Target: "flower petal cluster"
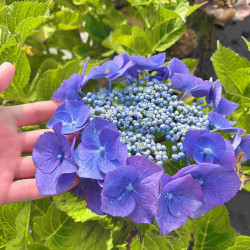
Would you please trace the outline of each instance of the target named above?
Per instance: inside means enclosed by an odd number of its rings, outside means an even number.
[[[75,160],[79,167],[78,176],[82,178],[88,178],[100,180],[103,180],[106,173],[109,171],[124,165],[126,164],[127,156],[127,149],[125,144],[120,141],[120,135],[119,131],[116,126],[112,123],[96,116],[90,123],[83,131],[81,135],[81,142],[75,151]]]
[[[189,157],[194,158],[197,164],[204,163],[214,163],[219,164],[225,168],[225,169],[232,170],[234,169],[236,164],[236,160],[235,156],[234,149],[231,143],[223,138],[220,133],[213,133],[209,131],[205,130],[191,130],[186,132],[185,138],[183,144],[183,150],[185,154]]]
[[[90,107],[89,105],[83,105],[85,104],[81,101],[71,100],[66,100],[64,103],[57,108],[55,114],[47,124],[47,128],[51,128],[60,121],[62,124],[62,133],[65,134],[71,134],[82,129],[88,122]]]
[[[127,165],[123,167],[115,169],[107,174],[103,184],[102,197],[102,205],[101,210],[114,216],[126,217],[127,216],[133,221],[137,223],[153,223],[153,216],[157,211],[157,200],[160,180],[163,173],[163,168],[147,158],[140,156],[130,156],[127,161]]]
[[[36,183],[38,187],[39,191],[42,195],[53,195],[61,193],[68,189],[71,185],[73,181],[74,176],[78,169],[73,157],[74,151],[75,140],[73,140],[71,146],[68,140],[61,132],[62,125],[63,124],[59,123],[53,126],[54,133],[50,132],[46,132],[37,139],[39,140],[36,141],[32,155],[33,160],[37,168],[36,175]]]

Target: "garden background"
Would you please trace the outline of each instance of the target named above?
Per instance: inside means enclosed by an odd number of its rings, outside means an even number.
[[[230,119],[238,122],[238,126],[250,133],[250,42],[250,18],[226,24],[230,17],[222,24],[213,18],[208,16],[201,10],[196,10],[204,4],[197,5],[187,0],[168,1],[164,0],[142,0],[116,1],[82,0],[26,1],[0,0],[0,63],[8,61],[15,65],[15,76],[11,85],[0,97],[2,105],[11,105],[48,100],[63,81],[75,73],[81,73],[83,63],[90,57],[89,65],[87,71],[115,55],[124,52],[132,54],[148,56],[165,51],[167,55],[167,61],[174,57],[182,59],[193,74],[207,80],[212,76],[214,80],[218,78],[223,85],[226,98],[241,105]],[[155,224],[148,226],[139,226],[106,216],[101,217],[93,213],[88,209],[84,200],[69,193],[41,200],[4,205],[0,207],[0,249],[175,249],[250,249],[250,218],[249,208],[250,204],[250,168],[246,161],[238,172],[244,184],[236,197],[225,206],[216,207],[201,218],[190,220],[181,228],[164,237],[159,236],[159,230]],[[92,92],[105,85],[105,82],[92,80],[84,88],[85,92]],[[175,174],[181,167],[180,162],[169,162],[169,173]],[[44,123],[35,126],[23,127],[20,131],[33,130],[46,127]]]

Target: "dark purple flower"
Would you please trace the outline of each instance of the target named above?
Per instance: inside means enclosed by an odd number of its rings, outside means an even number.
[[[108,172],[105,178],[101,195],[102,205],[101,209],[106,213],[115,216],[125,217],[127,216],[133,221],[137,223],[153,223],[153,215],[155,215],[157,211],[157,200],[159,188],[159,184],[163,171],[162,167],[145,157],[139,156],[132,156],[128,158],[127,165]]]
[[[75,173],[78,169],[78,167],[74,161],[73,155],[75,140],[73,140],[71,146],[68,140],[61,132],[62,124],[58,122],[53,128],[55,133],[51,132],[46,132],[38,138],[33,149],[32,158],[37,168],[36,175],[36,183],[38,187],[39,191],[42,195],[54,195],[63,192],[68,189],[71,185],[73,181]]]
[[[232,131],[233,133],[235,130],[238,131],[238,129],[236,129],[230,128],[238,123],[233,121],[228,121],[224,116],[216,112],[209,112],[208,115],[209,120],[213,126],[217,129],[224,130],[226,131],[228,128],[228,132]]]
[[[83,131],[81,137],[81,142],[75,151],[75,161],[79,166],[79,170],[77,173],[79,177],[103,180],[106,173],[114,169],[126,164],[127,156],[127,149],[125,144],[120,141],[120,134],[118,128],[112,123],[96,116],[90,123]]]
[[[183,74],[175,73],[171,78],[171,80],[175,88],[180,91],[184,93],[190,93],[195,97],[202,97],[207,95],[211,86],[209,81],[204,81],[201,79],[190,74]]]
[[[101,192],[102,188],[99,185],[96,180],[90,179],[85,179],[83,178],[78,185],[74,188],[71,190],[74,192],[78,195],[81,196],[83,196],[87,203],[89,209],[93,212],[99,215],[104,215],[106,214],[102,212],[101,207]]]
[[[72,75],[69,79],[63,81],[61,86],[53,93],[52,97],[54,100],[61,101],[65,100],[66,98],[67,91],[70,89],[76,92],[76,93],[87,83],[89,79],[87,75],[86,77],[85,74],[88,64],[88,59],[83,65],[84,68],[82,74],[76,74]]]
[[[62,122],[62,133],[65,134],[71,134],[82,129],[87,124],[89,116],[90,109],[90,105],[85,105],[82,101],[66,100],[64,103],[57,108],[55,114],[47,124],[48,129],[49,128],[53,128],[52,127],[59,122]]]
[[[161,230],[161,235],[163,236],[180,227],[185,223],[190,213],[191,213],[198,209],[203,203],[202,189],[198,182],[190,175],[186,175],[186,176],[175,179],[171,181],[164,185],[162,189],[161,194],[158,200],[158,211],[155,217],[158,224]]]
[[[222,165],[226,170],[231,170],[235,168],[236,160],[235,156],[234,149],[230,142],[226,140],[218,133],[213,133],[209,131],[205,130],[190,130],[186,132],[185,138],[183,144],[183,152],[188,156],[194,159],[197,163],[214,163]]]
[[[180,170],[177,174],[172,177],[172,179],[177,179],[184,176],[190,175],[197,180],[200,185],[202,189],[203,197],[204,202],[202,206],[188,216],[195,218],[200,217],[215,206],[218,205],[222,205],[227,202],[235,196],[241,186],[241,182],[238,176],[234,170],[228,171],[224,168],[217,164],[204,163],[199,165],[192,165],[184,168]]]

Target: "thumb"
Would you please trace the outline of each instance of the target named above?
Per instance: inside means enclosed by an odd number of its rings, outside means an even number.
[[[4,91],[9,85],[12,82],[14,75],[15,70],[13,64],[12,64],[8,62],[4,62],[4,63],[0,65],[0,93]]]

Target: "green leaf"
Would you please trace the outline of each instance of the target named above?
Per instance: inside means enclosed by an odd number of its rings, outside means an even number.
[[[16,33],[19,35],[20,39],[20,43],[23,44],[27,37],[31,35],[35,32],[34,30],[42,23],[46,20],[46,17],[39,17],[35,18],[33,17],[29,17],[23,20],[17,25],[16,29]]]
[[[56,17],[55,21],[58,25],[58,28],[62,30],[68,30],[77,29],[81,26],[82,26],[83,19],[83,15],[81,15],[71,10],[62,10],[55,13],[55,17]]]
[[[191,74],[192,74],[194,70],[198,63],[198,60],[197,59],[185,58],[186,59],[182,59],[182,60],[185,64],[189,70]]]
[[[237,78],[240,77],[240,72],[241,72],[246,75],[250,67],[250,63],[247,59],[240,56],[236,53],[232,51],[231,50],[221,46],[219,42],[217,44],[217,49],[215,53],[213,55],[211,59],[216,73],[224,88],[226,92],[234,95],[235,94],[243,95],[246,87],[246,84],[248,80],[244,80],[242,84],[240,80],[243,78]],[[243,70],[243,68],[246,68],[246,71]]]
[[[33,222],[36,218],[37,216],[41,216],[44,215],[51,204],[51,202],[50,198],[45,198],[43,199],[34,200],[31,202],[31,206],[30,221]]]
[[[59,65],[57,69],[55,69],[47,70],[39,80],[38,82],[37,97],[38,100],[48,100],[52,99],[52,95],[59,86],[61,85],[62,81],[67,79],[75,73],[80,73],[82,70],[82,64],[77,61],[71,61],[62,66]]]
[[[32,17],[36,18],[40,16],[48,17],[49,13],[49,4],[50,2],[43,3],[33,2],[16,2],[11,5],[7,6],[6,6],[1,10],[0,15],[0,24],[7,26],[12,33],[14,33],[18,25],[24,20],[29,17]]]
[[[14,78],[12,82],[8,88],[4,93],[5,100],[8,101],[17,100],[22,98],[26,98],[25,94],[23,90],[26,86],[28,83],[30,77],[31,71],[28,59],[27,58],[26,53],[22,50],[20,50],[16,56],[12,55],[11,56],[9,61],[15,64],[15,73]]]
[[[53,195],[53,199],[57,208],[64,212],[65,212],[77,222],[84,222],[90,220],[96,220],[103,219],[107,216],[100,216],[94,213],[89,209],[88,209],[86,201],[81,197],[70,191],[65,193],[54,196]]]
[[[175,161],[171,159],[166,162],[164,162],[163,167],[165,171],[168,175],[172,176],[177,173],[181,168],[182,170],[182,168],[187,166],[187,163],[185,159],[181,159],[177,161]]]
[[[74,231],[75,241],[74,245],[73,250],[98,250],[111,249],[113,244],[112,243],[112,239],[110,236],[110,232],[109,230],[105,230],[97,221],[88,221],[84,223],[77,223],[77,226],[76,226]]]
[[[236,238],[235,245],[227,249],[230,250],[249,250],[250,248],[250,237],[246,236],[237,236]]]
[[[245,42],[247,46],[249,51],[250,51],[250,42],[245,39],[247,38],[242,37]]]
[[[206,4],[206,2],[200,4],[196,4],[192,6],[191,5],[186,15],[187,16],[191,15],[191,14],[202,6]]]
[[[12,239],[16,236],[16,218],[21,210],[22,210],[23,204],[21,203],[12,203],[6,205],[0,206],[0,232],[2,232],[2,235],[1,235],[6,241],[10,241]]]
[[[12,47],[10,46],[15,46],[16,44],[16,40],[15,35],[12,35],[9,31],[7,27],[0,25],[0,54],[7,48]]]
[[[236,232],[231,228],[228,212],[225,206],[217,206],[203,216],[199,218],[194,220],[195,225],[194,244],[194,250],[203,249],[219,249],[221,250],[226,249],[234,244]]]
[[[16,237],[10,241],[6,244],[6,250],[21,249],[28,249],[28,245],[32,240],[29,230],[29,225],[31,206],[31,202],[27,202],[25,206],[22,209],[16,218]]]
[[[54,249],[71,249],[72,243],[71,239],[74,235],[74,221],[67,215],[59,210],[52,204],[51,204],[46,213],[41,216],[35,217],[33,226],[34,234],[34,238],[38,241],[42,241],[45,245]]]
[[[88,13],[86,16],[85,30],[92,36],[98,39],[102,40],[108,37],[109,33],[109,31],[107,27],[102,23],[97,21],[97,19],[95,17]]]
[[[150,249],[158,250],[167,249],[178,250],[187,249],[189,245],[189,243],[191,239],[191,235],[193,231],[193,227],[192,223],[189,219],[182,227],[177,230],[176,230],[165,236],[160,236],[160,232],[158,226],[154,225],[156,224],[151,224],[145,234],[141,243],[140,241],[140,237],[137,235],[133,240],[131,245],[131,249],[136,250],[141,250],[139,249],[148,250],[152,250]]]

